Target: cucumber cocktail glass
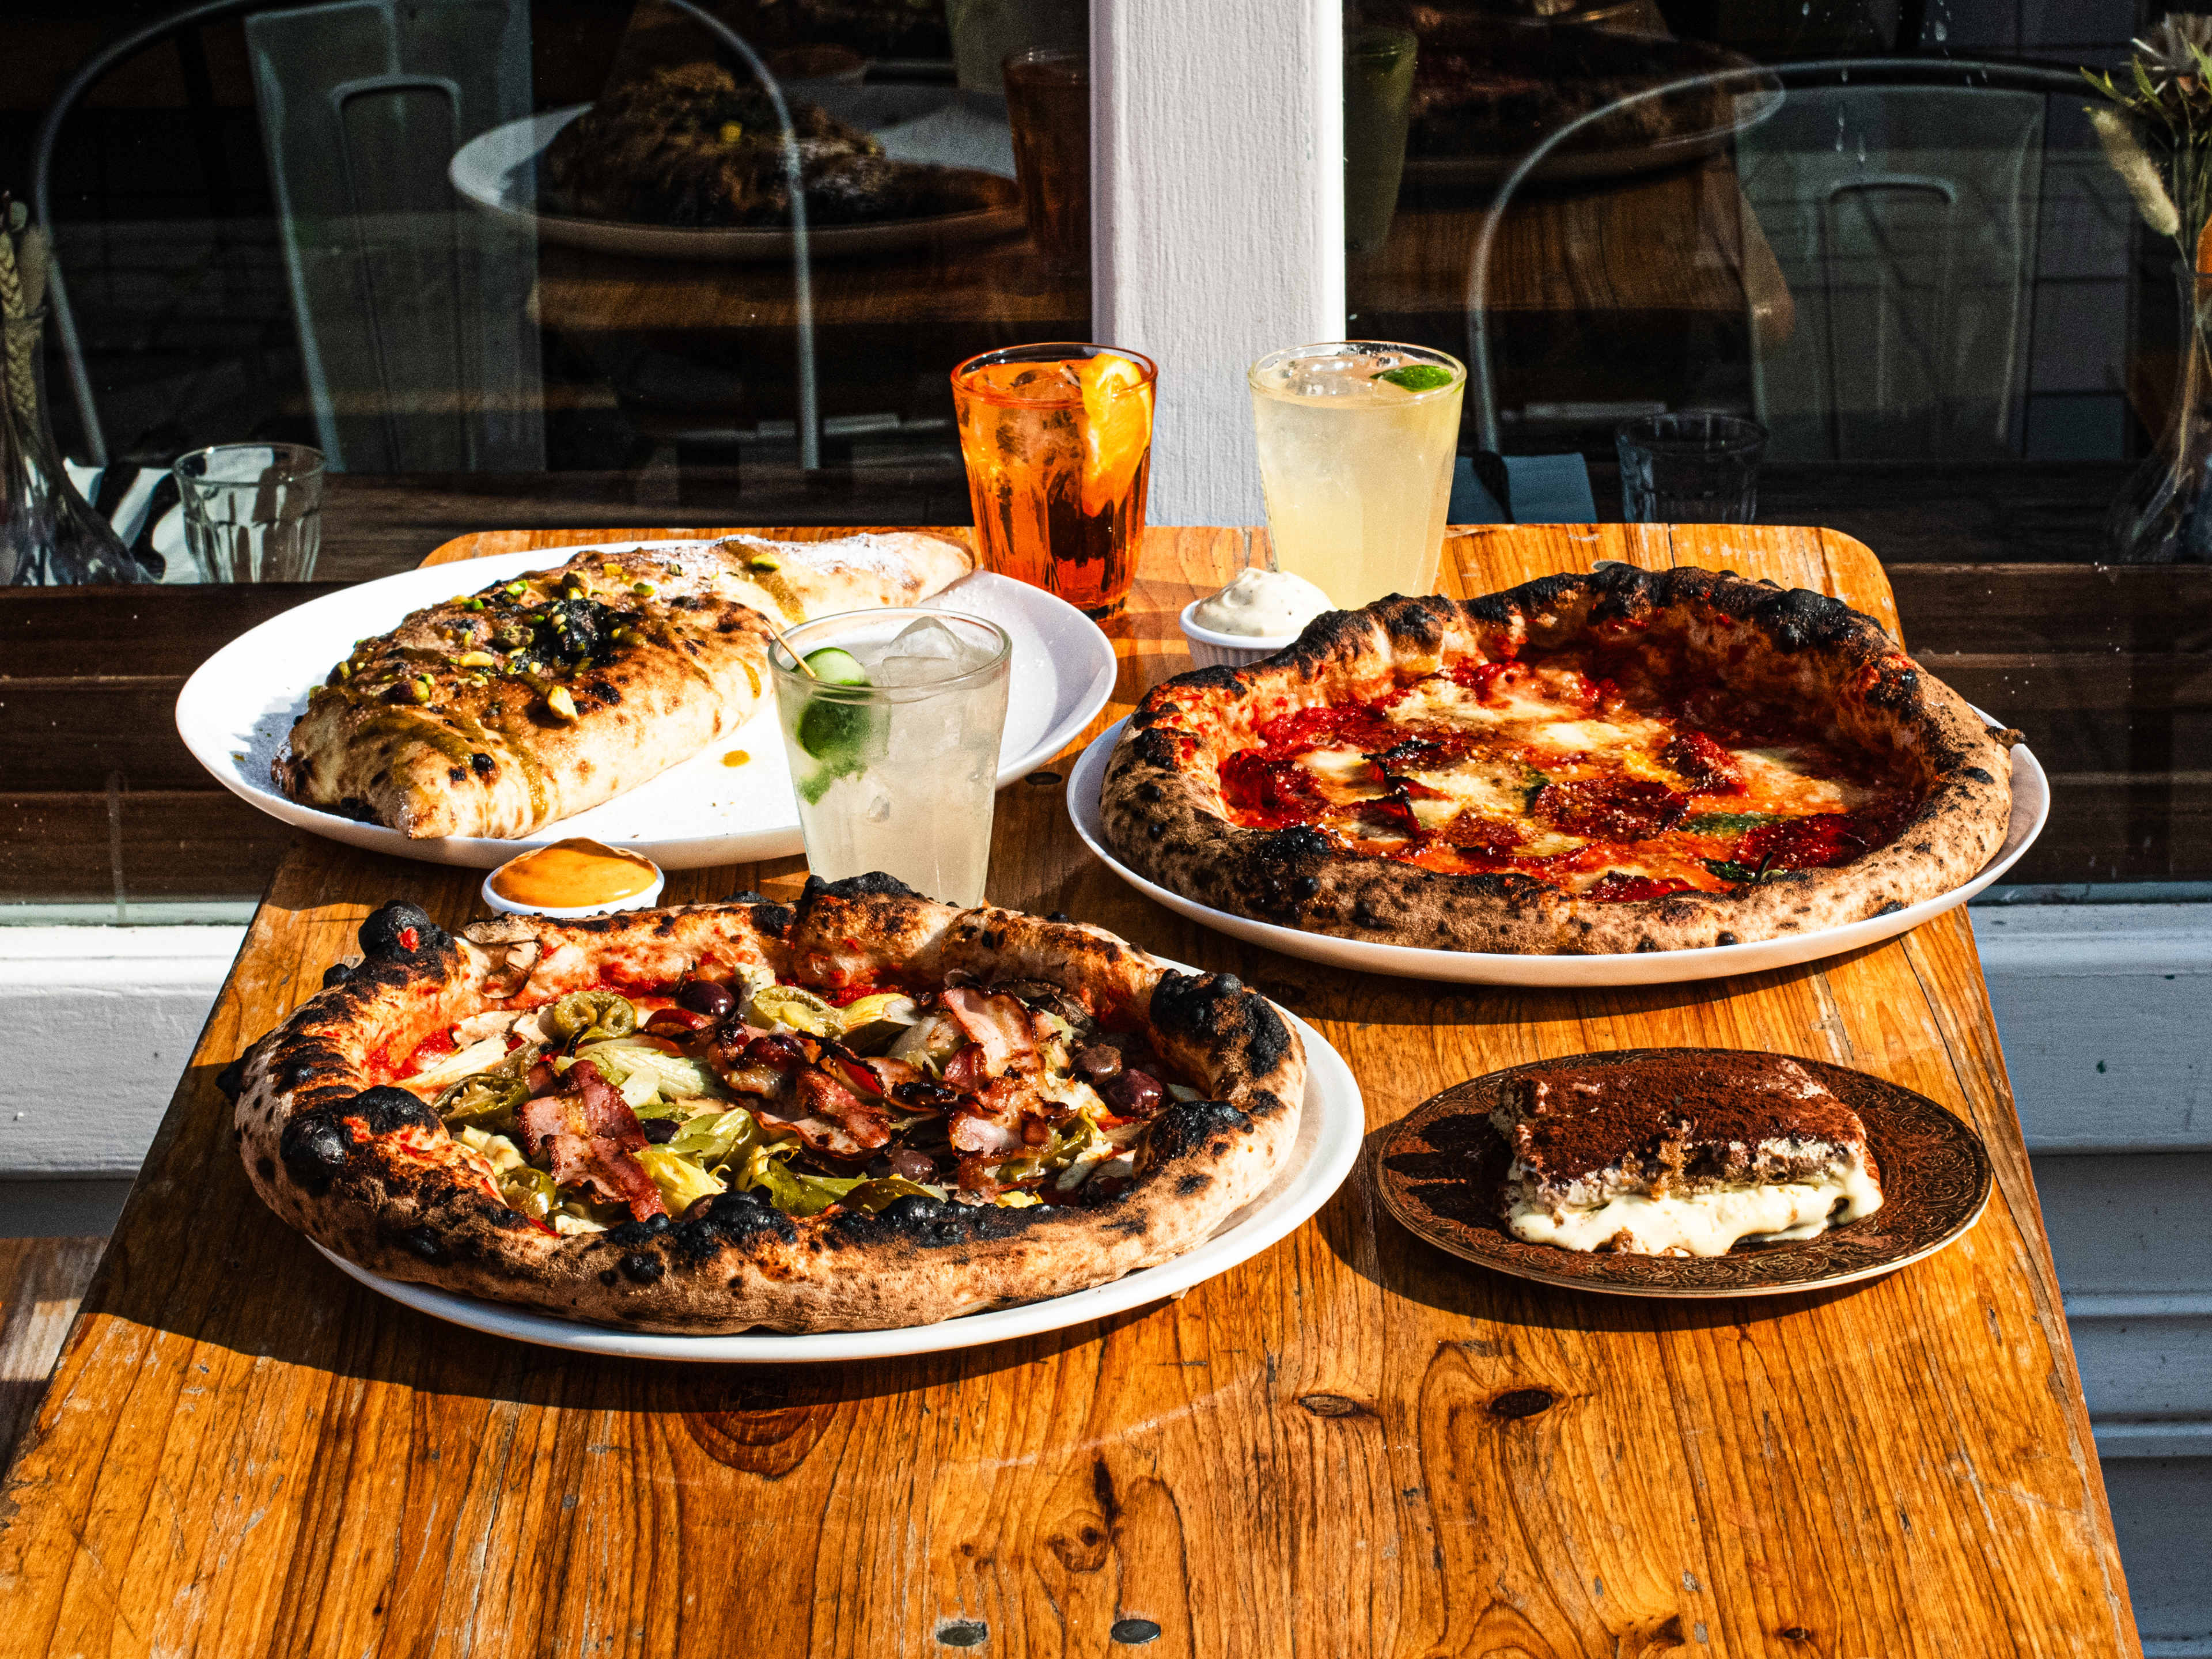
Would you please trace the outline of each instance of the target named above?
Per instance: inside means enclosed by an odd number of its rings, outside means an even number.
[[[770,669],[811,872],[830,881],[880,870],[933,898],[966,907],[983,900],[1012,650],[1009,635],[990,621],[927,608],[844,612],[790,629],[783,637],[801,661],[777,645],[769,647]]]

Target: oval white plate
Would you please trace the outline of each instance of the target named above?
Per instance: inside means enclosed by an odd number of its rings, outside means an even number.
[[[270,766],[315,686],[361,638],[388,630],[412,611],[527,572],[556,567],[584,546],[501,555],[405,572],[310,601],[254,628],[210,657],[190,679],[177,700],[177,728],[193,756],[228,789],[271,817],[349,845],[430,863],[490,869],[527,847],[579,836],[640,850],[666,869],[697,868],[799,853],[803,844],[772,694],[746,726],[629,793],[516,840],[462,837],[414,841],[384,825],[360,823],[289,800],[270,782]],[[969,612],[1000,624],[1014,639],[1009,702],[997,779],[1000,787],[1026,775],[1074,738],[1107,702],[1117,673],[1112,643],[1081,611],[1042,590],[988,573],[974,573],[925,603],[930,607]],[[626,539],[588,544],[601,549],[689,545],[696,543]],[[731,750],[744,750],[750,759],[735,769],[722,763]]]
[[[1824,930],[1732,945],[1658,952],[1575,955],[1481,953],[1413,948],[1303,931],[1216,909],[1155,884],[1121,862],[1105,840],[1098,799],[1109,758],[1127,720],[1103,732],[1079,757],[1066,785],[1070,816],[1085,844],[1129,885],[1170,909],[1232,937],[1318,963],[1386,975],[1455,982],[1547,987],[1600,987],[1683,982],[1771,969],[1821,958],[1896,936],[1973,896],[2007,872],[2040,833],[2050,812],[2047,779],[2039,762],[2024,744],[2011,749],[2012,813],[2006,838],[1996,856],[1974,878],[1953,890],[1886,915]]]
[[[1311,1026],[1280,1009],[1306,1045],[1308,1075],[1298,1131],[1288,1158],[1262,1194],[1226,1219],[1206,1242],[1168,1262],[1093,1288],[1017,1307],[918,1327],[805,1334],[696,1336],[645,1334],[589,1325],[382,1277],[316,1246],[337,1268],[372,1289],[415,1310],[479,1332],[578,1352],[707,1363],[752,1364],[872,1359],[971,1347],[1048,1332],[1114,1315],[1175,1294],[1229,1270],[1285,1237],[1316,1212],[1339,1188],[1357,1161],[1366,1129],[1360,1089],[1342,1058]]]
[[[534,234],[542,242],[618,255],[743,263],[790,258],[793,247],[787,230],[732,228],[697,228],[574,218],[543,213],[537,205],[536,161],[557,133],[590,106],[580,105],[503,123],[476,137],[455,153],[448,165],[448,179],[458,192],[480,211]],[[935,243],[990,239],[1018,232],[1025,222],[1018,201],[1006,206],[930,217],[867,224],[825,226],[810,229],[809,250],[822,258],[890,251]],[[887,142],[886,151],[896,159],[923,161],[933,158],[905,153]]]

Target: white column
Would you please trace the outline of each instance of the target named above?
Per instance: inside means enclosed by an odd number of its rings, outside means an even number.
[[[1345,321],[1342,184],[1341,0],[1091,0],[1094,161],[1094,338],[1146,353],[1161,367],[1148,519],[1155,524],[1255,524],[1264,520],[1244,370],[1254,359],[1276,348],[1343,337]]]

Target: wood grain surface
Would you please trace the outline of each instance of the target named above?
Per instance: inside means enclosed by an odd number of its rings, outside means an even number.
[[[1352,1066],[1376,1129],[1453,1082],[1543,1055],[1658,1043],[1771,1048],[1863,1068],[1935,1098],[1980,1128],[1996,1165],[1997,1197],[1957,1246],[1882,1281],[1829,1294],[1695,1305],[1578,1297],[1486,1274],[1419,1243],[1382,1214],[1363,1169],[1305,1229],[1184,1298],[1047,1337],[906,1361],[744,1369],[584,1359],[470,1334],[406,1312],[343,1279],[260,1208],[238,1169],[215,1073],[309,994],[371,905],[404,894],[451,924],[475,914],[474,877],[303,841],[282,866],[186,1073],[0,1500],[0,1653],[1015,1655],[1765,1656],[1831,1659],[2140,1653],[2034,1193],[1968,926],[1958,911],[1895,942],[1798,969],[1708,984],[1574,993],[1434,986],[1328,969],[1218,938],[1136,897],[1080,848],[1062,800],[1070,753],[999,797],[992,891],[998,902],[1094,920],[1162,952],[1236,971],[1318,1025]],[[1821,532],[1606,527],[1492,531],[1455,542],[1445,579],[1475,592],[1600,557],[1719,564],[1838,593],[1887,618],[1887,586],[1865,549]],[[1175,613],[1251,555],[1239,530],[1159,530],[1118,640],[1124,671],[1108,720],[1183,661]],[[672,900],[796,888],[799,863],[672,875]]]

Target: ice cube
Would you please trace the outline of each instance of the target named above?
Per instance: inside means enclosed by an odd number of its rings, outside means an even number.
[[[926,617],[911,623],[890,641],[872,667],[872,678],[877,684],[896,686],[926,685],[967,673],[988,663],[992,653],[987,647],[970,644],[938,619]]]

